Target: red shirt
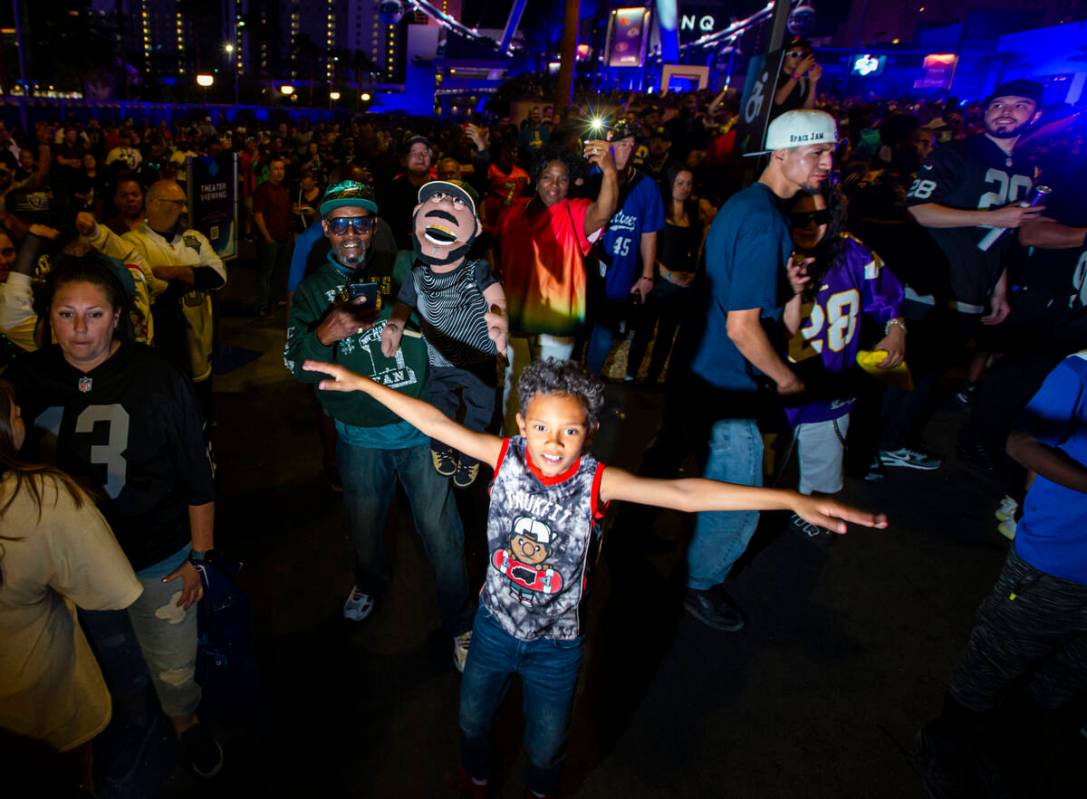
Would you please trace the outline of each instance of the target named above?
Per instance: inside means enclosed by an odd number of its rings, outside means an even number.
[[[276,241],[283,242],[289,238],[291,231],[292,206],[289,192],[284,184],[273,185],[269,180],[258,186],[253,196],[253,213],[262,213],[268,234]]]

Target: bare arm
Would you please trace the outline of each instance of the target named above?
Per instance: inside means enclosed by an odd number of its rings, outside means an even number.
[[[318,385],[320,390],[345,392],[359,391],[368,395],[428,436],[438,440],[495,468],[501,451],[502,439],[491,434],[475,432],[450,419],[429,403],[408,396],[346,369],[336,364],[307,360],[303,367],[308,371],[325,373],[332,378],[322,380]]]
[[[887,527],[886,516],[863,512],[829,499],[816,497],[806,497],[794,491],[737,485],[699,478],[675,480],[663,480],[640,477],[614,467],[604,469],[600,492],[603,501],[620,500],[688,512],[754,510],[760,511],[791,510],[809,521],[839,533],[846,533],[846,521],[871,527]]]
[[[1087,493],[1087,468],[1082,464],[1059,449],[1043,443],[1024,431],[1013,431],[1007,440],[1006,451],[1008,456],[1030,470],[1062,486],[1083,493]]]
[[[615,212],[618,200],[618,175],[610,154],[610,144],[602,141],[589,141],[585,147],[585,156],[590,162],[599,166],[604,173],[599,194],[586,211],[584,230],[586,236],[590,235],[604,226]]]
[[[488,310],[484,317],[488,328],[488,335],[495,344],[498,355],[505,355],[508,342],[508,319],[506,311],[506,298],[501,283],[496,282],[483,291],[483,296],[488,305]]]
[[[744,358],[764,373],[777,384],[778,392],[784,394],[798,393],[803,390],[803,384],[776,352],[767,337],[760,320],[760,309],[729,311],[726,322],[728,336],[740,351]]]
[[[642,267],[642,273],[631,288],[630,294],[639,293],[640,301],[644,304],[653,287],[653,277],[654,271],[653,266],[656,262],[657,242],[657,231],[641,234],[639,243]]]
[[[200,552],[205,552],[213,548],[214,501],[199,505],[190,505],[188,509],[192,544],[192,550]],[[175,605],[188,609],[203,597],[203,585],[199,572],[187,559],[179,568],[164,578],[162,582],[170,582],[181,579],[182,587]]]
[[[993,209],[980,209],[974,210],[953,208],[936,203],[925,203],[908,207],[909,212],[921,226],[932,228],[947,228],[981,226],[987,226],[1007,228],[1018,228],[1024,223],[1038,217],[1044,209],[1040,206],[1033,208],[1025,208],[1017,204],[1013,204]]]
[[[1019,234],[1020,243],[1024,246],[1030,246],[1048,249],[1078,249],[1087,245],[1087,227],[1074,227],[1065,225],[1043,217],[1038,219],[1026,222],[1020,227]]]

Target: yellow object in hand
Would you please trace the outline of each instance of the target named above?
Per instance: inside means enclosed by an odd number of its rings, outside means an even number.
[[[857,363],[865,372],[890,385],[908,391],[912,391],[914,387],[911,374],[904,360],[893,368],[885,369],[878,367],[887,356],[887,352],[883,350],[859,350],[856,357]]]

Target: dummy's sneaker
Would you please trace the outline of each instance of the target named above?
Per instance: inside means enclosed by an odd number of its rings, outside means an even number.
[[[919,451],[907,448],[901,448],[894,450],[880,450],[879,459],[884,466],[899,468],[907,468],[925,471],[938,470],[942,465],[942,458],[926,454]]]
[[[1012,520],[1014,521],[1018,507],[1018,502],[1008,494],[1001,499],[994,515],[996,519],[1001,522]]]
[[[686,594],[684,602],[684,610],[704,624],[715,629],[726,632],[740,632],[744,626],[744,619],[742,614],[723,593],[713,590],[700,590],[688,588]]]
[[[438,473],[443,476],[452,476],[457,470],[457,460],[452,449],[445,447],[437,448],[432,446],[431,453],[433,466]]]
[[[1017,524],[1016,519],[1009,519],[1000,522],[997,528],[998,532],[1004,537],[1010,541],[1014,540],[1016,534]]]
[[[480,469],[480,465],[478,461],[462,454],[459,459],[453,477],[453,483],[456,488],[466,488],[472,485],[478,476]]]
[[[207,779],[216,776],[221,770],[223,763],[223,754],[222,747],[203,724],[197,723],[183,732],[179,739],[183,750],[193,771],[200,777]]]
[[[453,637],[453,660],[454,666],[458,672],[463,673],[466,665],[472,635],[472,631],[469,630],[461,634]]]
[[[345,602],[343,608],[343,617],[347,620],[357,622],[363,621],[372,613],[375,604],[373,598],[369,595],[360,591],[358,588],[353,586],[352,590]]]

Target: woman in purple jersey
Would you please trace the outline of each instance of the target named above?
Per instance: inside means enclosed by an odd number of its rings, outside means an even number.
[[[855,394],[849,373],[857,374],[861,314],[884,327],[884,338],[873,348],[887,353],[879,368],[891,369],[903,361],[907,334],[900,308],[904,294],[902,284],[864,244],[845,232],[845,210],[839,190],[828,186],[821,194],[800,193],[789,208],[794,245],[798,255],[789,276],[796,295],[785,307],[785,324],[792,335],[788,354],[808,388],[804,403],[786,408],[787,419],[794,429],[799,461],[801,494],[833,494],[841,490],[844,443]],[[794,516],[793,522],[812,538],[822,531]]]

